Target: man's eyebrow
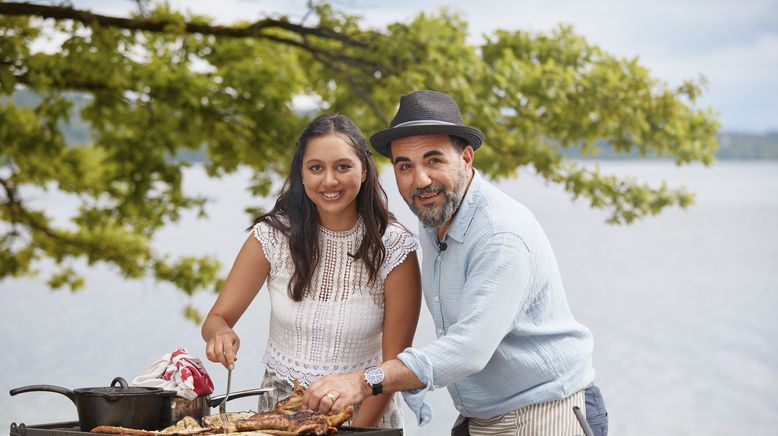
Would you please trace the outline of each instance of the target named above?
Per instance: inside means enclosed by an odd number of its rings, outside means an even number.
[[[445,154],[441,151],[439,150],[430,150],[424,154],[422,158],[426,159],[433,156],[441,156]],[[403,156],[399,156],[394,159],[393,164],[395,164],[399,162],[410,162],[410,158]]]
[[[433,150],[426,152],[423,156],[424,160],[425,159],[432,156],[436,156],[443,155],[442,151],[438,150]]]

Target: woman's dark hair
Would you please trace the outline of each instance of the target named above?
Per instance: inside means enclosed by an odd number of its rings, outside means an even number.
[[[319,261],[319,219],[315,204],[307,197],[302,181],[302,160],[310,139],[334,133],[338,133],[346,137],[358,156],[366,173],[365,180],[362,184],[356,199],[357,213],[363,220],[365,231],[363,239],[356,252],[350,254],[354,260],[362,260],[369,274],[369,282],[374,282],[386,255],[386,250],[382,239],[390,220],[395,220],[388,210],[386,193],[380,184],[375,164],[372,159],[365,137],[354,123],[342,114],[320,116],[307,125],[297,140],[289,174],[272,210],[254,220],[254,226],[261,221],[280,231],[288,238],[294,269],[288,288],[289,296],[295,301],[300,301],[308,290],[315,270]]]

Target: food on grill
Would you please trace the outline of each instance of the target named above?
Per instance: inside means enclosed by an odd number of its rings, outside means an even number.
[[[173,436],[212,435],[217,436],[226,434],[236,436],[296,436],[298,433],[282,432],[275,432],[271,430],[267,432],[262,431],[242,432],[238,433],[235,429],[225,434],[222,429],[200,427],[198,423],[196,428],[182,429],[180,426],[183,420],[180,420],[177,424],[160,431],[151,431],[136,429],[114,426],[98,426],[91,430],[92,433],[97,433],[118,434],[134,436]],[[192,419],[190,416],[185,418]]]
[[[296,378],[293,382],[294,388],[294,394],[278,401],[273,409],[277,412],[287,414],[292,414],[303,409],[303,399],[304,391]]]
[[[238,431],[269,430],[281,430],[297,435],[328,435],[337,433],[337,428],[353,416],[353,406],[349,406],[337,414],[322,414],[303,409],[303,389],[295,379],[294,384],[294,394],[279,401],[276,405],[273,412],[264,412],[258,413],[247,419],[237,421],[235,425]]]
[[[279,401],[272,412],[229,412],[225,413],[228,425],[225,429],[221,413],[203,417],[202,426],[193,417],[185,417],[176,424],[159,431],[152,431],[110,426],[100,426],[90,430],[95,433],[123,434],[133,436],[177,436],[210,435],[218,436],[224,434],[238,436],[272,436],[333,435],[337,433],[337,429],[353,415],[354,406],[349,406],[337,414],[320,414],[303,408],[303,390],[295,379],[295,394]]]
[[[314,435],[327,435],[332,433],[327,419],[320,415],[309,412],[299,412],[291,415],[287,415],[276,412],[266,412],[256,414],[251,419],[238,421],[236,425],[239,432],[245,431],[266,430],[281,430],[303,435],[311,434]],[[332,430],[337,431],[334,427]]]
[[[187,416],[182,419],[175,424],[160,431],[158,434],[167,435],[193,435],[207,432],[213,430],[210,428],[202,427],[198,421],[194,418]]]
[[[310,412],[303,408],[303,399],[304,391],[295,378],[294,383],[294,390],[295,394],[280,400],[274,407],[275,412],[287,415],[294,415],[301,412]],[[315,414],[324,417],[328,422],[331,427],[338,427],[352,417],[354,409],[352,405],[343,409],[340,413],[334,414]]]
[[[114,426],[99,426],[92,429],[91,432],[98,433],[121,434],[135,436],[187,436],[196,435],[213,431],[213,428],[202,427],[197,420],[191,417],[185,417],[174,425],[168,427],[160,431],[151,431]]]
[[[233,433],[237,431],[235,427],[235,423],[240,420],[248,419],[256,413],[249,411],[245,412],[225,412],[224,415],[226,415],[228,425],[226,429],[224,429],[224,425],[222,421],[222,414],[209,415],[202,418],[202,423],[204,427],[211,429],[216,429],[224,432],[225,430],[229,433]]]
[[[279,401],[275,406],[274,410],[279,413],[295,417],[294,419],[298,421],[303,420],[317,419],[321,417],[327,420],[328,425],[332,428],[336,429],[352,417],[354,409],[353,406],[345,407],[340,413],[334,414],[320,414],[304,409],[303,402],[304,391],[296,378],[294,381],[294,394]],[[310,418],[303,415],[311,414]]]
[[[249,419],[238,421],[235,426],[239,432],[259,430],[281,430],[290,432],[301,435],[328,435],[337,433],[337,428],[350,418],[353,413],[353,406],[345,409],[338,414],[332,415],[321,414],[310,411],[299,411],[289,414],[274,412],[257,413]]]
[[[95,433],[99,433],[120,434],[138,436],[155,436],[158,432],[136,429],[128,428],[116,426],[108,426],[103,425],[92,428],[89,432]]]

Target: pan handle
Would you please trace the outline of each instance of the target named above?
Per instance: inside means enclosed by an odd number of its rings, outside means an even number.
[[[75,404],[76,402],[76,397],[75,393],[71,390],[62,387],[51,385],[32,385],[13,389],[9,392],[11,396],[14,396],[21,393],[36,391],[45,391],[59,393],[66,396]]]
[[[258,388],[241,391],[230,393],[227,401],[230,401],[234,399],[246,397],[250,396],[261,395],[267,393],[272,392],[276,389],[268,386],[263,388]],[[207,399],[208,406],[212,408],[218,406],[225,397],[225,395],[217,395],[219,396],[214,396]]]

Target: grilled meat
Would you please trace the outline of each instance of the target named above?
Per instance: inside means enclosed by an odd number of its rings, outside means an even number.
[[[108,426],[102,425],[94,428],[89,431],[95,433],[121,434],[125,435],[140,436],[154,436],[158,433],[151,431],[115,426]]]
[[[293,380],[294,386],[294,394],[283,399],[282,399],[275,405],[274,410],[279,413],[286,414],[292,414],[298,411],[303,411],[303,398],[304,392],[297,379]]]
[[[326,422],[327,431],[335,433],[337,428],[351,418],[354,410],[353,406],[349,406],[337,414],[320,414],[304,409],[303,402],[304,392],[298,381],[294,379],[294,394],[279,401],[274,408],[274,412],[259,413],[235,426],[240,432],[242,428],[247,430],[254,429],[282,429],[299,434],[331,434],[322,432],[326,430],[322,425],[322,420]]]
[[[238,421],[236,427],[238,431],[271,430],[281,430],[291,432],[300,435],[327,435],[337,433],[337,429],[331,427],[328,421],[323,415],[314,413],[309,411],[301,411],[291,414],[284,414],[276,412],[266,412],[256,414],[249,419]]]
[[[343,409],[340,413],[336,414],[328,414],[322,415],[328,422],[330,427],[338,428],[349,419],[353,416],[354,409],[353,405]]]
[[[157,433],[168,435],[193,435],[210,431],[212,429],[202,427],[198,421],[192,417],[186,416],[175,424],[164,429]]]
[[[225,412],[229,426],[225,429],[221,414],[210,415],[202,417],[203,426],[211,429],[226,430],[229,433],[233,433],[237,431],[235,427],[235,422],[243,419],[247,419],[254,415],[254,412]]]

